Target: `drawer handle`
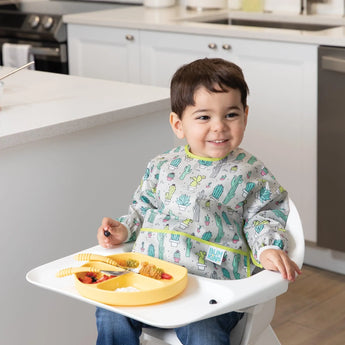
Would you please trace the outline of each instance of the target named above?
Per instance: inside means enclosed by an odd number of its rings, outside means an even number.
[[[134,36],[130,34],[126,34],[125,36],[126,40],[130,41],[134,41]]]
[[[232,48],[230,44],[223,44],[222,46],[223,50],[227,50],[228,51],[232,49],[230,48]]]
[[[214,50],[217,49],[217,44],[213,43],[209,43],[208,45],[208,49],[209,48]]]

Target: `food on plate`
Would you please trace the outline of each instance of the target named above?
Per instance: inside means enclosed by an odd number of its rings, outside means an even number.
[[[140,290],[134,287],[130,286],[126,287],[124,287],[115,289],[114,291],[117,292],[133,292],[140,291]]]
[[[127,259],[125,259],[118,258],[115,260],[119,266],[126,268],[137,268],[139,266],[139,262],[137,260],[129,258]]]
[[[103,275],[102,277],[98,278],[97,279],[97,274],[93,272],[87,272],[86,274],[78,278],[82,283],[88,284],[92,284],[99,283],[105,281],[114,277],[114,276]]]
[[[157,267],[153,264],[151,264],[147,262],[143,262],[141,268],[139,272],[139,274],[152,278],[157,279],[170,279],[173,277],[172,276],[164,272],[165,271],[161,268]]]

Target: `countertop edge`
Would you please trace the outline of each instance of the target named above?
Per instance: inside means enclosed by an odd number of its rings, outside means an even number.
[[[0,151],[12,148],[12,147],[21,145],[40,140],[46,139],[89,129],[95,127],[105,125],[116,122],[139,117],[170,109],[170,98],[167,97],[160,100],[157,100],[125,108],[92,115],[85,118],[80,118],[53,124],[17,133],[6,135],[0,137]]]

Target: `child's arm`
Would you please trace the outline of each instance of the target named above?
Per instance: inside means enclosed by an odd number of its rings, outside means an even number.
[[[127,239],[128,235],[128,231],[126,227],[121,223],[111,218],[103,218],[101,226],[98,229],[97,236],[98,242],[102,247],[107,248],[111,248],[118,244],[122,243]]]
[[[279,271],[284,279],[294,282],[297,275],[301,274],[301,271],[295,262],[291,260],[285,252],[279,249],[265,249],[261,254],[259,259],[262,265],[265,269],[275,271]]]

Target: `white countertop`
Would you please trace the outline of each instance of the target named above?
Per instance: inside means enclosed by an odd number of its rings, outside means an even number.
[[[345,46],[345,18],[340,16],[330,15],[326,16],[314,15],[278,14],[257,13],[223,10],[214,10],[200,12],[187,10],[185,7],[179,6],[164,8],[149,8],[141,6],[118,9],[67,15],[64,16],[64,22],[71,24],[79,24],[123,28],[139,29],[159,31],[173,32],[231,37],[259,39],[323,45]],[[286,21],[301,23],[330,24],[338,27],[320,31],[307,31],[263,28],[259,28],[229,25],[219,25],[194,22],[189,21],[202,18],[216,19],[222,17],[225,13],[234,18],[244,18],[261,20]]]
[[[149,86],[85,78],[37,71],[23,70],[4,80],[4,91],[0,101],[0,149],[40,139],[80,130],[128,118],[142,116],[157,111],[170,109],[169,89]],[[12,68],[0,67],[0,76],[9,72]]]

